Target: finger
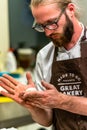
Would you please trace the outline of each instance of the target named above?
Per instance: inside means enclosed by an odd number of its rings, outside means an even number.
[[[26,92],[22,95],[22,98],[25,100],[29,98],[30,99],[31,98],[35,98],[36,97],[35,94],[36,96],[35,92],[28,92],[30,91]]]
[[[28,107],[28,108],[32,108],[31,109],[36,107],[38,106],[34,103],[27,100],[25,101],[24,101]],[[38,108],[40,108],[39,106]]]
[[[28,72],[27,71],[26,75],[28,83],[28,84],[32,86],[32,87],[35,86],[33,81],[32,78],[31,74]]]
[[[1,91],[0,93],[5,96],[14,100],[14,95],[4,91]]]
[[[19,98],[16,96],[7,92],[3,91],[0,92],[0,93],[5,96],[12,99],[13,100],[20,104],[22,104],[23,100],[20,98]]]
[[[39,99],[44,97],[44,91],[32,91],[30,92],[25,92],[22,98],[25,100],[28,98],[33,99]]]
[[[0,86],[10,93],[14,94],[14,90],[6,85],[2,82],[0,82]]]
[[[41,81],[41,84],[48,90],[53,88],[55,87],[51,84],[44,81]]]
[[[42,103],[38,102],[33,102],[28,100],[24,101],[26,102],[26,104],[31,106],[34,107],[43,109],[47,109],[48,107],[43,105]]]
[[[11,88],[15,88],[15,86],[12,82],[7,79],[3,77],[2,78],[1,76],[0,81],[4,83],[2,84],[4,84]]]
[[[6,74],[4,74],[3,77],[7,79],[15,85],[17,85],[19,82],[17,80],[10,76]]]
[[[23,99],[24,92],[22,92],[19,94],[19,98]]]

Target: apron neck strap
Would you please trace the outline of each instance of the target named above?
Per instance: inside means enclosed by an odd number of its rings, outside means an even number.
[[[85,41],[87,38],[86,39],[86,34],[87,28],[85,26],[84,29],[84,34],[82,38],[81,37],[81,42]]]
[[[86,39],[86,34],[87,28],[85,26],[84,28],[84,35],[82,37],[80,42],[84,42],[87,38]],[[55,47],[54,56],[53,61],[56,61],[56,59],[58,51],[58,47]]]

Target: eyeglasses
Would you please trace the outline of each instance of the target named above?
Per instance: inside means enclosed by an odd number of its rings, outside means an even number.
[[[62,9],[62,10],[59,16],[57,16],[59,17],[54,20],[44,25],[43,24],[39,24],[34,21],[32,28],[39,32],[44,32],[44,29],[54,30],[58,28],[59,27],[58,23],[62,15],[65,10],[66,9]]]

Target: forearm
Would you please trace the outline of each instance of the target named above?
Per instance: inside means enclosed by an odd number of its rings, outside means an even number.
[[[29,109],[29,111],[34,121],[42,125],[47,127],[51,125],[52,123],[52,110],[48,109],[44,110],[45,109],[37,108],[33,107],[33,109]]]
[[[68,111],[70,111],[70,112],[79,114],[87,116],[87,98],[83,97],[72,96],[61,94],[61,100],[59,104],[58,103],[58,108]]]

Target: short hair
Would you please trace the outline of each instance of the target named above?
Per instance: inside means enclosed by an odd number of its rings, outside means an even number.
[[[58,3],[58,7],[61,9],[62,9],[66,7],[68,7],[66,6],[70,3],[74,3],[76,9],[75,12],[75,16],[79,18],[79,13],[80,13],[78,4],[76,0],[31,0],[30,7],[32,11],[32,7],[36,7],[40,5],[45,5],[54,3]]]

